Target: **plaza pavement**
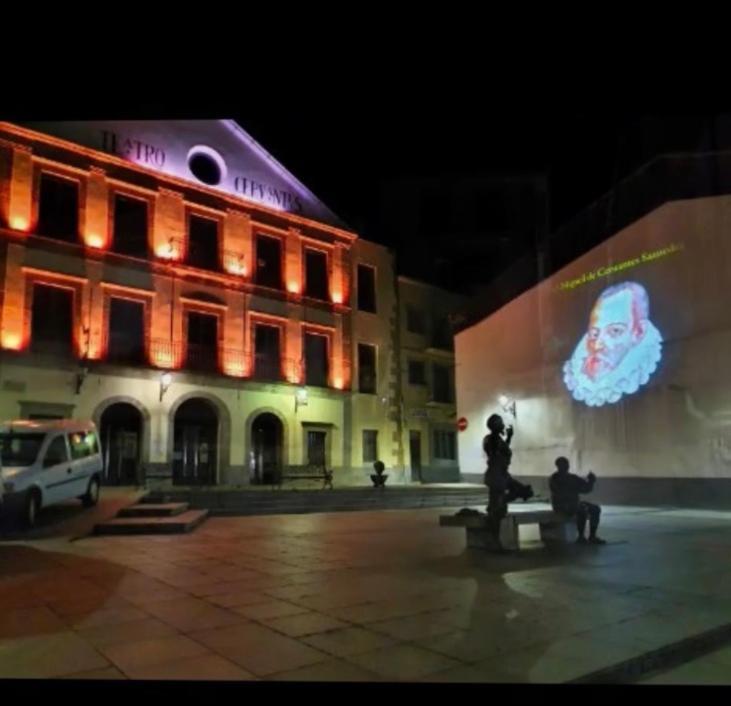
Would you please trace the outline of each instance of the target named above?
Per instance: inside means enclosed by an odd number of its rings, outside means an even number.
[[[731,513],[607,506],[602,515],[602,533],[610,545],[547,550],[529,528],[524,550],[514,555],[498,556],[466,549],[463,529],[438,527],[439,509],[212,518],[191,535],[143,537],[90,537],[68,541],[71,535],[6,538],[0,546],[0,677],[45,678],[478,682],[548,683],[574,680],[731,622]]]

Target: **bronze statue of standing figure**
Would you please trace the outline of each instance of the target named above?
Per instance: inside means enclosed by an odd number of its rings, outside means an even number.
[[[522,484],[511,476],[508,470],[512,459],[512,452],[510,445],[514,433],[512,426],[505,427],[505,423],[500,415],[494,414],[487,419],[487,427],[490,433],[483,438],[483,449],[487,457],[487,468],[484,478],[485,483],[489,489],[489,497],[487,509],[488,525],[499,549],[500,524],[502,519],[507,516],[508,504],[516,499],[521,497],[525,502],[534,495],[531,485]]]

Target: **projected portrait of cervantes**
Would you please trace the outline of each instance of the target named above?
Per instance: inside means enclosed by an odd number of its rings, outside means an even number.
[[[605,289],[598,298],[591,311],[587,331],[576,347],[571,357],[563,366],[564,382],[574,398],[591,406],[600,406],[617,402],[622,396],[632,394],[645,384],[656,370],[662,354],[662,336],[649,319],[649,300],[647,292],[642,285],[632,282],[625,282]]]

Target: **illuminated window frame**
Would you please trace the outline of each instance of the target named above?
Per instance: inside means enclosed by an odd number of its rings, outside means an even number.
[[[333,340],[335,331],[334,327],[315,325],[308,322],[302,325],[302,348],[301,352],[302,368],[302,383],[306,384],[307,375],[306,360],[306,335],[317,335],[326,339],[327,378],[326,383],[326,387],[334,387],[333,379],[334,373],[334,349]]]
[[[102,358],[107,359],[109,342],[111,299],[116,298],[143,304],[144,308],[143,320],[144,324],[144,338],[145,358],[147,362],[151,363],[150,350],[150,344],[152,337],[152,325],[151,321],[153,304],[156,292],[108,283],[101,283],[103,302],[103,310],[102,317],[103,325]]]
[[[299,379],[295,380],[293,375],[287,376],[286,366],[287,336],[287,325],[288,319],[274,315],[270,315],[262,312],[250,312],[248,325],[249,329],[250,350],[249,354],[251,359],[250,368],[250,377],[256,380],[256,325],[264,325],[274,327],[279,329],[279,365],[280,373],[279,382],[291,382],[299,385]]]
[[[181,355],[183,368],[187,359],[189,342],[188,337],[188,314],[193,313],[215,316],[217,320],[216,353],[216,370],[219,374],[224,372],[224,348],[227,305],[199,300],[181,295],[180,300],[181,306],[182,324]]]
[[[378,389],[379,377],[378,373],[379,353],[379,347],[378,345],[368,341],[357,341],[355,347],[356,369],[356,379],[358,383],[358,387],[357,392],[360,394],[378,394]],[[374,349],[374,387],[373,391],[367,392],[360,389],[361,364],[359,351],[361,345],[370,347]]]
[[[52,241],[69,245],[84,245],[83,232],[83,216],[85,212],[86,196],[86,180],[87,176],[83,171],[74,169],[48,160],[34,158],[33,162],[31,228],[29,232],[35,235]],[[38,233],[38,229],[40,213],[40,200],[41,180],[43,175],[63,181],[74,183],[77,188],[77,231],[76,236],[73,240],[65,241]]]
[[[149,261],[159,256],[153,251],[153,239],[155,215],[155,198],[148,190],[137,189],[135,185],[116,181],[109,181],[108,196],[108,206],[107,223],[108,241],[107,250],[115,255],[133,258],[139,260]],[[131,255],[116,251],[114,246],[116,237],[115,220],[115,199],[116,195],[133,200],[141,201],[146,204],[147,210],[146,237],[146,253],[144,257],[137,255]],[[179,257],[170,259],[178,261]]]
[[[264,288],[271,291],[282,292],[287,292],[286,279],[286,232],[281,232],[275,229],[252,226],[253,254],[253,259],[251,271],[251,281],[254,286]],[[280,282],[278,287],[273,287],[267,284],[263,284],[257,281],[259,266],[258,248],[257,247],[259,238],[267,238],[276,240],[279,244],[280,274]]]
[[[332,249],[319,244],[314,246],[313,241],[308,240],[303,242],[302,253],[302,268],[301,276],[303,296],[314,301],[320,302],[331,303],[331,299],[332,295],[331,290],[333,260],[332,253]],[[325,286],[325,298],[314,297],[307,292],[308,281],[307,274],[307,251],[318,253],[325,256],[326,260],[325,275],[326,279]]]
[[[223,246],[225,222],[225,213],[215,209],[209,209],[196,203],[185,201],[185,224],[184,253],[182,258],[179,262],[195,269],[200,269],[205,272],[215,272],[220,273],[225,271],[224,268]],[[201,268],[194,264],[189,262],[191,251],[191,217],[195,217],[212,221],[216,223],[217,235],[217,259],[216,268],[212,270],[205,268]]]
[[[358,312],[362,313],[366,313],[374,315],[378,315],[378,298],[377,279],[378,271],[376,266],[369,263],[359,261],[356,264],[356,296],[355,307]],[[361,268],[372,270],[373,276],[373,310],[363,309],[360,306],[360,297],[361,287],[360,274]]]
[[[25,308],[22,327],[23,333],[23,340],[22,349],[29,350],[32,344],[32,312],[35,286],[41,285],[68,290],[72,291],[72,341],[74,353],[78,359],[83,359],[88,351],[83,349],[84,343],[81,336],[83,324],[82,317],[82,299],[84,285],[88,284],[88,279],[33,268],[23,267],[25,292]]]

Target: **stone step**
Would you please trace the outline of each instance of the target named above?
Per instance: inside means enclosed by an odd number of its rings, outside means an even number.
[[[140,504],[165,504],[178,501],[181,498],[168,493],[164,493],[152,492],[142,497],[139,501]]]
[[[290,485],[281,488],[268,486],[252,490],[244,487],[221,490],[214,488],[174,488],[150,491],[143,497],[142,502],[168,502],[189,495],[202,496],[237,495],[253,498],[268,497],[280,497],[288,495],[319,497],[329,495],[350,496],[372,495],[378,493],[383,493],[408,497],[423,495],[434,495],[455,496],[475,494],[487,494],[487,489],[475,487],[463,488],[418,488],[395,486],[388,486],[384,488],[362,487],[324,489],[320,487],[299,487]]]
[[[196,491],[171,493],[164,496],[154,495],[148,495],[141,501],[145,503],[162,503],[204,498],[214,500],[235,497],[244,499],[248,502],[263,502],[291,498],[321,500],[328,498],[348,499],[355,498],[366,498],[387,497],[408,499],[413,498],[423,498],[441,497],[452,498],[482,496],[487,497],[487,491],[463,491],[459,493],[437,491],[419,492],[405,492],[386,488],[356,491],[306,490],[293,489],[286,491],[240,491],[236,490],[212,492]]]
[[[178,515],[162,517],[118,517],[96,525],[93,532],[97,535],[121,535],[144,534],[183,534],[191,531],[203,522],[209,515],[208,510],[188,510]]]
[[[189,503],[185,502],[169,502],[167,503],[142,503],[134,505],[121,509],[116,516],[120,517],[164,517],[177,516],[189,509]]]
[[[217,516],[229,516],[295,514],[389,510],[401,510],[449,507],[461,508],[467,506],[485,506],[485,499],[480,499],[473,502],[460,500],[459,502],[442,501],[426,502],[420,504],[412,503],[395,504],[375,503],[371,504],[361,503],[335,503],[324,505],[284,503],[273,505],[228,506],[211,508],[211,514]]]
[[[324,499],[319,501],[311,499],[286,499],[263,502],[250,502],[236,498],[225,499],[221,502],[213,502],[207,503],[194,499],[193,502],[195,506],[202,506],[223,508],[244,507],[284,507],[293,506],[316,507],[327,507],[335,505],[342,506],[364,506],[373,507],[377,506],[400,507],[438,506],[445,504],[449,506],[474,504],[481,505],[486,505],[486,499],[482,496],[472,496],[474,497],[450,498],[441,497],[427,498],[412,498],[408,499],[396,498],[355,498],[351,499],[343,498]]]
[[[238,515],[295,514],[388,509],[412,509],[442,507],[484,506],[487,502],[487,491],[474,488],[446,489],[447,488],[419,489],[396,488],[376,489],[364,488],[338,491],[320,490],[301,491],[233,490],[229,491],[185,490],[172,490],[152,493],[146,498],[146,502],[167,500],[185,501],[195,508],[205,508],[217,515]]]

